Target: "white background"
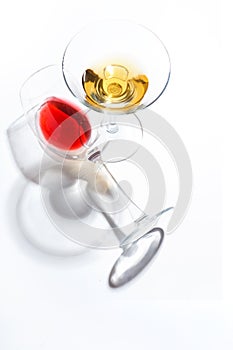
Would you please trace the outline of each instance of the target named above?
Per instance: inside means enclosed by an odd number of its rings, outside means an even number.
[[[120,0],[112,2],[106,0],[83,2],[68,0],[62,2],[41,0],[37,2],[23,0],[4,3],[1,8],[0,17],[1,49],[0,66],[1,132],[0,219],[0,348],[4,350],[33,349],[55,350],[68,349],[147,349],[212,349],[233,349],[232,294],[232,259],[231,255],[232,239],[229,235],[223,236],[221,225],[221,203],[220,172],[222,165],[221,145],[223,141],[221,135],[222,125],[226,124],[227,116],[220,101],[223,85],[220,81],[220,75],[227,65],[227,57],[219,70],[219,50],[222,44],[220,37],[220,7],[216,1],[203,0],[189,1],[179,0],[148,1],[139,2]],[[22,113],[18,94],[21,84],[32,72],[45,65],[61,61],[63,49],[72,35],[81,27],[95,20],[109,17],[131,19],[143,24],[152,29],[166,44],[172,60],[172,77],[166,92],[151,108],[170,122],[184,141],[192,161],[194,178],[193,200],[187,217],[174,235],[168,238],[162,253],[148,271],[134,283],[120,290],[109,290],[106,277],[119,251],[102,252],[90,251],[76,257],[55,257],[39,250],[28,242],[17,227],[14,217],[16,199],[21,185],[20,176],[12,162],[4,130]],[[40,226],[36,223],[39,235]]]

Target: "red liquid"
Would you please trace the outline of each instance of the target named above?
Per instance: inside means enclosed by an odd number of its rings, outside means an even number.
[[[47,99],[44,104],[40,107],[39,112],[39,124],[44,137],[50,144],[61,149],[66,150],[74,150],[79,148],[86,144],[90,138],[91,134],[91,127],[89,122],[87,118],[79,108],[69,102],[59,99],[55,97],[50,97],[52,98]]]

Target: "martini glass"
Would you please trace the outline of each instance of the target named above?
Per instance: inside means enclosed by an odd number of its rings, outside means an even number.
[[[124,132],[124,123],[129,123],[143,129],[137,116],[136,112],[149,106],[160,97],[166,88],[170,77],[170,59],[167,50],[159,38],[152,32],[144,26],[132,22],[121,20],[107,20],[92,23],[75,35],[68,44],[65,50],[62,63],[64,79],[72,94],[83,104],[99,113],[101,134],[105,134],[105,138],[110,145],[116,138],[124,140],[131,134]],[[135,141],[140,142],[142,135],[133,135]]]
[[[66,83],[71,92],[75,96],[84,104],[101,112],[107,111],[110,115],[130,114],[134,111],[145,108],[155,102],[163,93],[168,83],[170,75],[170,59],[167,50],[162,42],[152,31],[141,25],[132,22],[121,20],[109,20],[91,23],[89,25],[74,36],[66,47],[63,58],[63,72]]]

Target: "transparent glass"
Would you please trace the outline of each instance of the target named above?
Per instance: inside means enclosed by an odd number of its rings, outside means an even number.
[[[152,32],[144,26],[134,23],[122,20],[107,20],[105,21],[93,22],[74,36],[67,46],[63,58],[63,72],[65,80],[69,89],[81,102],[89,107],[102,112],[114,113],[118,115],[122,113],[131,113],[136,110],[144,108],[150,105],[158,99],[166,88],[170,75],[170,61],[168,53],[165,47],[159,38]]]
[[[60,67],[55,65],[50,65],[39,70],[30,76],[23,85],[20,91],[20,96],[25,116],[29,125],[37,138],[42,148],[46,148],[46,152],[52,156],[76,158],[80,158],[85,157],[85,153],[95,140],[97,136],[92,130],[92,125],[85,113],[77,103],[77,101],[68,90],[64,81]]]

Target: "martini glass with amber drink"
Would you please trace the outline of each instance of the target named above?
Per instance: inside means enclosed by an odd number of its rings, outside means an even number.
[[[137,111],[146,108],[158,99],[166,88],[170,75],[170,61],[168,53],[164,45],[155,34],[143,26],[123,20],[108,20],[91,24],[75,35],[67,46],[63,58],[63,73],[67,86],[75,97],[90,109],[95,117],[99,116],[99,132],[109,144],[115,140],[125,140],[129,139],[135,142],[135,149],[137,148],[136,143],[139,144],[143,134],[142,120],[137,116]],[[131,154],[125,155],[117,160],[125,159]]]

